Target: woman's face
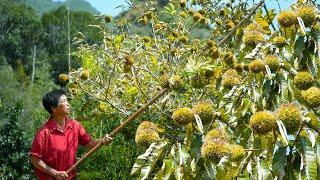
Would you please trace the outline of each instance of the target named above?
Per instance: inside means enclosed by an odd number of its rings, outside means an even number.
[[[60,116],[67,116],[69,114],[71,106],[70,105],[68,102],[67,97],[65,95],[61,95],[63,96],[60,96],[59,101],[57,107],[53,108],[53,114],[57,116],[57,115]]]

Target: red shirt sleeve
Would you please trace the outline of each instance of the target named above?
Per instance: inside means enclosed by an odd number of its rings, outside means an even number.
[[[90,135],[86,132],[85,128],[83,127],[81,123],[79,123],[80,128],[79,129],[78,140],[79,144],[83,145],[84,146],[88,144],[91,140],[91,139]]]
[[[35,156],[39,158],[40,159],[42,159],[43,155],[43,154],[45,143],[46,134],[45,134],[47,129],[43,129],[39,131],[35,137],[33,142],[32,147],[29,153],[30,154]]]

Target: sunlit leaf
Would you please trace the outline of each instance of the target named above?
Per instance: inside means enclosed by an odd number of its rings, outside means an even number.
[[[306,173],[307,179],[317,179],[317,169],[318,167],[317,162],[317,158],[316,154],[314,150],[310,145],[310,142],[307,142],[307,140],[303,139],[301,140],[304,153]]]
[[[135,174],[140,173],[140,177],[141,179],[145,179],[148,177],[155,165],[155,164],[162,153],[165,147],[168,143],[159,141],[160,142],[155,142],[151,144],[144,154],[140,155],[136,160],[135,164],[133,166],[131,171],[131,175]]]
[[[258,162],[258,167],[257,165],[258,171],[258,179],[261,180],[267,180],[272,179],[271,172],[269,168],[269,165],[267,160],[260,159]]]
[[[286,129],[282,121],[281,120],[277,120],[276,122],[278,126],[278,128],[280,132],[282,139],[287,146],[288,144],[288,137]]]
[[[287,147],[279,147],[275,152],[273,156],[272,163],[272,168],[275,173],[279,176],[283,175],[281,174],[284,169],[284,168],[287,163],[287,159],[286,155]]]
[[[262,10],[259,10],[255,17],[255,21],[259,24],[262,29],[263,33],[267,34],[271,34],[271,30],[270,30],[268,21],[265,19],[264,18],[262,14]]]
[[[157,173],[154,178],[154,180],[169,180],[172,174],[175,170],[175,165],[174,167],[173,159],[164,159],[163,162],[163,164],[161,168]]]

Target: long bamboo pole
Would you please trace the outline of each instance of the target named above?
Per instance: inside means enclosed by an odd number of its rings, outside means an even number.
[[[132,121],[140,114],[150,105],[153,103],[158,99],[164,94],[170,90],[170,88],[165,88],[162,90],[155,96],[142,107],[139,109],[126,120],[109,134],[110,137],[114,137],[117,134],[128,124]],[[92,154],[96,151],[102,146],[102,142],[100,142],[91,149],[84,155],[71,167],[67,170],[67,173],[69,173],[74,170],[75,170],[77,166],[81,163]]]

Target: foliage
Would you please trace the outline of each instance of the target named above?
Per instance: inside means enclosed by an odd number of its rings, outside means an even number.
[[[136,147],[134,140],[135,132],[135,128],[137,128],[137,124],[132,124],[132,126],[124,129],[121,133],[114,138],[112,145],[107,147],[103,147],[79,166],[78,171],[77,179],[94,179],[106,177],[109,177],[113,179],[133,179],[129,175],[128,169],[130,169],[135,160],[138,155],[143,152],[143,147]],[[110,132],[114,128],[115,128],[120,118],[114,114],[107,112],[102,112],[98,111],[95,108],[97,104],[93,102],[85,104],[81,104],[83,103],[77,99],[73,99],[71,102],[73,109],[74,114],[76,119],[80,121],[85,127],[87,131],[94,138],[100,138],[106,133]],[[84,154],[87,150],[86,148],[80,147],[78,153],[79,157]]]
[[[20,84],[19,84],[17,75],[13,72],[13,70],[8,64],[0,66],[0,81],[3,82],[7,82],[5,83],[1,83],[0,86],[0,90],[1,104],[8,102],[7,106],[12,106],[15,104],[10,104],[17,101],[18,96],[13,96],[12,97],[11,92],[14,92],[14,90],[18,90],[20,88]]]
[[[176,16],[172,16],[172,14],[166,13],[164,8],[170,2],[167,0],[148,1],[140,0],[136,0],[132,2],[133,7],[119,14],[116,18],[117,19],[115,23],[119,29],[126,29],[129,33],[133,34],[144,35],[150,35],[153,33],[144,25],[150,20],[147,16],[152,17],[153,11],[158,11],[157,18],[160,23],[162,22],[168,23],[174,23],[177,17],[178,17],[178,13],[175,13]],[[191,37],[202,39],[208,38],[210,35],[209,27],[205,24],[198,23],[196,24],[192,24],[196,27],[190,28]],[[184,21],[191,21],[192,17],[188,16]],[[186,11],[180,11],[185,12]],[[117,33],[119,32],[114,32]]]
[[[1,178],[6,179],[19,179],[17,178],[25,179],[29,179],[34,176],[30,174],[31,166],[28,160],[29,154],[28,156],[29,147],[30,141],[29,143],[27,137],[21,126],[21,121],[20,123],[23,108],[21,102],[19,102],[15,105],[10,107],[4,106],[0,106],[0,118],[1,122],[0,131],[0,174]]]
[[[5,179],[34,179],[35,177],[30,165],[28,152],[31,146],[32,138],[34,137],[34,133],[38,130],[43,121],[47,119],[47,113],[43,110],[41,102],[42,95],[51,87],[54,87],[52,80],[50,82],[50,77],[47,66],[39,66],[39,70],[36,72],[33,84],[28,84],[19,81],[18,72],[14,71],[11,66],[5,63],[6,64],[0,66],[0,81],[6,83],[1,83],[0,88],[0,130],[1,138],[0,149],[1,159],[0,176]]]
[[[134,112],[164,87],[175,87],[175,77],[179,76],[179,88],[175,88],[147,109],[145,113],[138,118],[137,122],[151,121],[164,129],[159,134],[160,139],[154,142],[138,157],[132,169],[132,174],[142,179],[150,178],[159,179],[232,179],[237,178],[268,179],[288,177],[290,179],[302,178],[315,179],[319,178],[319,170],[317,161],[319,148],[317,142],[319,138],[318,116],[319,112],[318,82],[319,50],[316,45],[319,41],[319,22],[311,18],[313,27],[305,29],[302,21],[294,18],[296,9],[302,5],[300,1],[290,7],[290,11],[284,11],[277,15],[274,10],[254,8],[247,2],[215,3],[211,1],[194,1],[187,3],[183,1],[170,2],[160,10],[153,9],[153,2],[135,1],[131,9],[139,15],[124,20],[120,17],[114,26],[97,25],[93,27],[104,35],[99,46],[87,43],[85,37],[78,37],[76,42],[79,48],[77,55],[83,64],[79,69],[69,72],[70,84],[76,83],[78,88],[73,98],[82,99],[84,104],[91,103],[90,111],[97,111],[99,103],[104,102],[104,111],[119,117],[128,116]],[[193,114],[191,108],[200,101],[209,101],[213,106],[211,122],[203,124],[200,114]],[[295,89],[294,76],[301,71],[311,73],[315,83],[307,91]],[[210,31],[210,38],[197,40],[189,33],[200,27],[207,27]],[[149,30],[142,35],[130,29],[130,24],[138,24]],[[294,114],[290,114],[282,105],[296,103]],[[250,22],[246,23],[242,21],[251,9],[258,10],[256,14],[248,18]],[[90,78],[83,80],[80,75],[84,69],[90,71]],[[213,132],[222,132],[227,138],[210,137]],[[303,115],[314,114],[312,123]],[[279,30],[273,24],[273,18],[278,19]],[[291,125],[296,123],[301,127],[293,130]],[[134,60],[128,61],[128,55]]]
[[[27,75],[31,72],[31,57],[32,47],[38,43],[38,39],[40,35],[41,25],[33,9],[18,1],[2,0],[0,2],[0,40],[0,54],[4,56],[7,62],[13,67],[17,67],[20,62],[26,70]]]
[[[53,11],[46,13],[42,14],[41,20],[43,28],[43,37],[42,41],[43,45],[48,52],[48,59],[52,67],[52,76],[57,77],[60,73],[68,71],[68,9],[64,6],[62,6],[57,9]],[[70,20],[70,38],[80,36],[85,36],[90,38],[87,39],[88,43],[96,43],[98,39],[101,35],[88,26],[99,22],[95,19],[93,15],[87,12],[77,11],[69,11]],[[76,68],[80,65],[75,61],[75,57],[71,55],[71,67]],[[71,52],[75,51],[75,47],[71,45]]]

